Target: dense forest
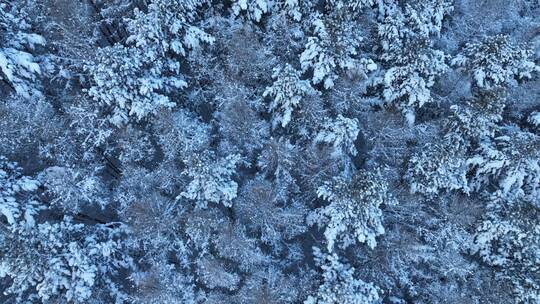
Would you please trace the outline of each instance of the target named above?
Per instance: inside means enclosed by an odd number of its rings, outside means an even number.
[[[0,292],[0,303],[176,304],[213,303],[394,304],[421,303],[489,304],[540,303],[540,0],[0,0]]]

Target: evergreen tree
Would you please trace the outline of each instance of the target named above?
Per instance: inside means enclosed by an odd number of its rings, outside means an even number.
[[[222,158],[216,158],[211,154],[205,154],[201,155],[195,155],[190,159],[187,160],[187,168],[184,172],[191,180],[186,189],[181,193],[179,197],[184,197],[195,201],[198,207],[206,207],[208,202],[217,203],[221,203],[227,207],[232,207],[232,201],[237,195],[238,184],[232,179],[237,165],[241,159],[239,155],[232,155]]]
[[[36,47],[45,45],[45,39],[40,35],[32,32],[32,28],[29,22],[28,13],[22,2],[3,0],[0,4],[0,39],[1,43],[0,52],[0,80],[2,80],[16,93],[26,98],[34,97],[38,97],[42,95],[36,83],[38,78],[42,72],[39,61],[32,52]]]
[[[381,57],[384,62],[385,70],[383,75],[374,82],[383,86],[382,96],[385,102],[394,106],[404,114],[409,125],[414,124],[417,110],[426,104],[432,102],[431,89],[435,83],[436,78],[447,70],[446,55],[441,51],[433,48],[432,36],[436,36],[441,32],[443,18],[453,10],[450,1],[443,1],[432,0],[410,4],[405,4],[404,9],[400,8],[397,4],[389,5],[386,10],[383,21],[378,24],[378,33],[381,41],[382,49]]]
[[[359,279],[355,278],[355,268],[341,262],[339,258],[335,253],[331,254],[325,254],[320,249],[315,247],[314,254],[316,262],[323,272],[323,281],[314,296],[309,296],[304,302],[304,304],[325,304],[344,303],[349,304],[372,303],[380,303],[380,297],[377,289],[373,284],[367,283]]]
[[[292,118],[293,111],[299,107],[304,97],[308,95],[315,94],[315,90],[311,86],[308,81],[300,79],[301,74],[291,66],[287,65],[283,68],[278,68],[274,69],[273,77],[275,80],[272,86],[268,87],[263,94],[264,97],[269,96],[273,99],[269,106],[269,112],[274,112],[274,117],[272,121],[273,128],[275,128],[279,125],[285,128]]]
[[[199,47],[201,43],[213,43],[213,38],[196,26],[190,24],[195,22],[195,12],[198,5],[197,1],[188,1],[165,0],[152,2],[148,7],[148,12],[136,11],[133,18],[127,24],[127,29],[130,34],[124,45],[118,44],[101,49],[97,55],[97,61],[86,66],[93,82],[87,92],[91,98],[107,108],[111,122],[118,126],[126,124],[132,116],[139,120],[156,113],[163,108],[173,108],[176,103],[171,98],[170,93],[186,87],[187,83],[182,74],[179,58],[187,56],[190,49]]]
[[[323,15],[315,15],[312,21],[313,35],[309,37],[305,49],[300,57],[301,68],[304,72],[309,70],[313,73],[312,80],[313,84],[322,84],[325,89],[331,89],[341,73],[348,71],[353,71],[359,74],[366,74],[375,70],[377,66],[371,59],[359,57],[358,51],[363,40],[353,21],[344,12],[336,9],[333,13],[327,16]]]
[[[480,88],[487,89],[505,85],[510,81],[514,79],[524,79],[532,77],[532,73],[540,69],[530,59],[532,54],[531,50],[511,42],[508,36],[502,35],[497,35],[490,37],[485,37],[481,41],[474,43],[468,43],[459,55],[452,60],[452,63],[457,66],[464,67],[470,73],[475,85]]]
[[[341,248],[346,248],[358,242],[365,243],[372,249],[377,245],[376,237],[385,233],[382,224],[382,214],[381,205],[391,205],[396,203],[388,192],[388,186],[380,175],[361,170],[349,180],[342,177],[337,177],[318,188],[317,195],[330,203],[313,211],[308,217],[308,223],[317,225],[324,229],[324,233],[329,253],[333,251],[335,243],[338,242]]]

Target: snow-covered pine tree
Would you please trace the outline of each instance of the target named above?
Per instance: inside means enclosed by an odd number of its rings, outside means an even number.
[[[8,232],[2,232],[0,240],[0,278],[8,277],[10,281],[3,293],[12,297],[11,301],[15,303],[27,303],[28,299],[41,302],[79,303],[83,302],[92,303],[123,303],[127,297],[115,280],[121,269],[130,269],[132,262],[123,243],[124,229],[120,226],[98,225],[93,226],[74,223],[69,217],[57,222],[46,222],[37,224],[29,229],[23,226],[18,225]]]
[[[537,135],[517,129],[513,126],[508,126],[503,134],[492,141],[483,142],[478,149],[477,153],[468,160],[469,166],[471,167],[472,179],[471,186],[476,189],[481,189],[488,185],[496,185],[497,189],[490,195],[495,199],[499,200],[501,199],[507,202],[527,202],[540,208],[539,200],[540,196],[540,139]]]
[[[436,197],[443,191],[461,190],[465,193],[469,192],[467,173],[468,172],[466,151],[457,146],[451,144],[451,142],[443,142],[441,143],[429,143],[419,149],[417,153],[413,155],[408,163],[408,170],[405,178],[409,181],[411,193],[419,193],[429,197]]]
[[[197,206],[201,208],[205,208],[209,202],[214,203],[221,203],[227,207],[232,207],[232,201],[237,195],[238,184],[232,178],[236,171],[236,166],[240,163],[241,159],[240,155],[234,154],[224,157],[216,157],[214,153],[204,153],[200,155],[194,155],[187,159],[187,167],[184,174],[191,179],[186,188],[177,198],[183,197],[195,201]]]
[[[201,1],[158,0],[151,3],[148,7],[147,12],[135,11],[134,17],[126,23],[129,34],[124,46],[119,43],[99,50],[96,62],[87,63],[86,68],[91,77],[92,85],[86,92],[96,101],[108,110],[111,122],[118,126],[124,125],[133,117],[137,121],[157,113],[161,109],[174,107],[177,103],[171,99],[171,94],[187,86],[187,82],[181,72],[180,58],[188,56],[189,51],[205,43],[209,44],[213,43],[214,39],[194,24],[197,23],[195,12]]]
[[[308,38],[305,48],[300,57],[301,68],[303,72],[310,71],[313,75],[311,81],[316,85],[320,84],[326,89],[330,89],[334,86],[334,82],[338,79],[339,75],[347,71],[352,71],[357,74],[364,75],[377,69],[377,65],[370,59],[362,56],[359,52],[361,43],[363,39],[353,18],[348,15],[345,10],[335,9],[329,15],[315,14],[311,22],[311,25],[313,33]]]
[[[326,253],[314,246],[313,252],[317,265],[322,271],[322,282],[315,294],[308,297],[303,304],[376,304],[382,302],[378,290],[373,284],[365,282],[363,280],[356,278],[355,269],[349,265],[341,262],[340,259],[336,253]]]
[[[532,51],[525,46],[514,44],[508,36],[504,35],[495,35],[486,37],[477,42],[467,43],[464,49],[452,60],[452,64],[459,67],[464,67],[471,76],[474,84],[481,89],[490,89],[497,86],[507,86],[509,81],[531,78],[533,73],[540,71],[540,69],[531,59],[532,55]]]
[[[444,126],[446,134],[444,139],[450,144],[463,149],[473,149],[478,146],[479,142],[492,139],[497,135],[500,130],[500,124],[503,120],[502,115],[507,103],[506,97],[503,90],[496,89],[492,90],[475,90],[472,97],[466,100],[464,104],[460,105],[453,105],[450,107],[451,113]]]
[[[430,0],[409,4],[405,4],[403,9],[398,4],[388,5],[383,21],[378,24],[378,33],[382,44],[383,75],[375,80],[375,84],[382,85],[383,89],[382,96],[385,102],[395,107],[401,111],[410,125],[414,124],[417,110],[426,104],[432,102],[431,89],[437,77],[447,70],[446,55],[433,47],[432,36],[436,36],[441,32],[443,18],[452,11],[451,1]]]
[[[513,297],[516,303],[536,303],[540,298],[540,278],[538,274],[540,267],[538,252],[540,248],[540,221],[538,220],[539,212],[538,206],[532,205],[524,201],[508,202],[503,199],[491,202],[487,213],[481,222],[477,225],[474,237],[469,245],[470,252],[479,257],[486,264],[494,268],[497,272],[498,276],[513,286]]]
[[[269,13],[273,5],[273,1],[263,0],[234,0],[232,6],[232,11],[233,15],[238,16],[242,14],[246,15],[247,19],[256,22],[260,22],[263,15]]]
[[[359,132],[358,120],[354,118],[354,119],[347,118],[339,114],[336,119],[327,119],[318,134],[314,139],[314,143],[323,143],[332,146],[334,150],[333,156],[337,157],[345,155],[356,156],[358,152],[354,144]]]
[[[371,249],[377,245],[376,237],[385,232],[382,222],[383,215],[380,205],[394,205],[396,201],[389,192],[388,185],[378,173],[373,173],[360,169],[350,180],[339,176],[319,187],[317,191],[318,196],[326,200],[328,204],[313,211],[307,218],[308,224],[315,225],[322,228],[327,242],[327,250],[333,253],[336,243],[342,248],[346,248],[356,243],[366,243]]]
[[[32,196],[36,196],[34,193],[40,185],[39,181],[27,176],[22,175],[21,170],[16,163],[8,161],[5,157],[0,155],[0,213],[2,216],[2,222],[5,218],[9,227],[25,226],[30,227],[34,226],[35,222],[34,216],[44,207]]]
[[[36,47],[45,45],[45,39],[40,35],[32,32],[32,28],[29,22],[27,9],[20,2],[9,0],[0,2],[0,79],[12,89],[17,94],[26,98],[41,96],[41,92],[36,83],[38,77],[41,73],[41,68],[38,59],[31,53]]]
[[[267,88],[263,94],[264,97],[270,96],[272,100],[269,106],[269,112],[273,112],[272,127],[276,128],[277,126],[286,127],[293,117],[293,112],[299,108],[305,97],[316,93],[307,80],[302,80],[300,72],[293,68],[291,65],[287,64],[282,68],[275,68],[272,76],[274,80],[273,84]]]

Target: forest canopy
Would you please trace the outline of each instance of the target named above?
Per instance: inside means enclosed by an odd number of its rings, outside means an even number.
[[[534,0],[137,0],[0,0],[0,292],[0,303],[174,304],[253,303],[351,304],[466,303],[540,303],[540,1]]]

